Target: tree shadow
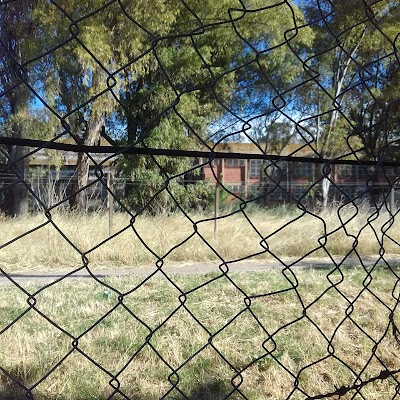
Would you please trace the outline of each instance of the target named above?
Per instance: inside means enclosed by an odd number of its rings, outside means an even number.
[[[28,398],[23,388],[3,373],[0,376],[0,398],[3,400],[22,400]]]
[[[225,399],[227,395],[232,389],[232,387],[227,387],[227,383],[219,380],[214,381],[210,381],[203,383],[198,386],[190,393],[189,398],[191,400],[221,400]],[[234,399],[234,395],[230,395],[228,399]]]
[[[14,386],[10,385],[5,387],[0,387],[0,399],[3,400],[86,400],[86,398],[79,395],[71,397],[70,396],[66,397],[61,396],[58,394],[48,394],[41,392],[36,391],[31,397],[22,389],[17,385]],[[149,398],[143,397],[132,396],[128,398],[131,400],[150,400]],[[99,397],[96,397],[96,400],[106,400],[110,399],[110,394],[106,395],[103,395]],[[111,400],[121,400],[124,398],[118,395],[111,398]],[[94,399],[91,395],[90,399]]]
[[[30,397],[22,385],[20,385],[3,373],[0,373],[0,399],[3,400],[87,400],[78,394],[66,397],[55,393],[44,393],[35,389]],[[238,398],[235,394],[225,397],[231,392],[232,387],[228,382],[220,380],[214,380],[201,383],[191,390],[188,395],[185,391],[185,396],[175,392],[172,397],[168,396],[168,400],[222,400],[227,399],[234,400]],[[128,398],[131,400],[155,400],[154,396],[139,393]],[[105,400],[110,399],[111,393],[98,396],[96,400]],[[112,400],[119,400],[125,398],[117,394],[111,397]],[[7,372],[21,382],[22,382],[16,373]]]
[[[227,381],[217,380],[209,381],[200,384],[191,390],[189,394],[185,393],[186,397],[180,394],[167,398],[170,400],[223,400],[227,399],[232,400],[236,400],[243,399],[243,397],[236,393],[232,393],[231,392],[233,387]],[[229,397],[228,396],[229,393],[231,393]]]
[[[66,397],[55,393],[45,393],[42,391],[34,390],[30,396],[23,387],[14,381],[4,374],[0,374],[0,400],[86,400],[85,396],[78,394]],[[96,397],[96,400],[106,400],[110,399],[111,394],[109,393]],[[129,398],[132,400],[146,400],[146,397],[140,397],[134,396]],[[116,395],[112,397],[112,400],[122,400],[123,396]],[[21,382],[22,382],[16,374],[11,374],[8,370],[8,373]],[[92,399],[95,397],[91,396],[86,399]]]

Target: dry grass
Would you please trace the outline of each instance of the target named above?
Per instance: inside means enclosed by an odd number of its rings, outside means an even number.
[[[286,399],[294,389],[291,399],[304,399],[308,396],[334,391],[336,387],[354,384],[355,378],[351,368],[363,381],[377,375],[382,369],[400,369],[400,349],[388,325],[389,313],[393,310],[395,322],[400,323],[400,317],[396,309],[399,293],[398,278],[388,269],[374,268],[369,282],[366,271],[359,269],[344,269],[344,276],[325,270],[299,270],[295,272],[298,285],[294,291],[294,275],[274,270],[261,273],[243,273],[228,275],[238,289],[224,275],[173,276],[174,286],[159,273],[135,291],[129,292],[142,281],[136,277],[107,280],[113,289],[107,289],[100,282],[63,281],[43,290],[33,286],[26,288],[36,299],[36,311],[32,309],[14,324],[10,325],[27,307],[27,295],[13,286],[3,286],[0,296],[0,329],[10,326],[0,336],[0,365],[29,388],[34,386],[32,393],[36,400],[126,399],[120,393],[112,397],[113,389],[108,385],[112,375],[117,375],[121,390],[130,399],[151,400],[160,398],[172,388],[166,399],[184,399],[166,379],[175,368],[179,376],[178,388],[191,400],[220,400],[234,389],[230,381],[239,371],[243,380],[239,390],[249,399]],[[397,381],[390,378],[365,385],[362,390],[363,398],[353,390],[341,398],[386,400],[394,396]],[[17,385],[0,373],[0,399],[24,399]],[[36,384],[71,350],[71,354],[42,382]],[[54,328],[39,312],[48,317],[66,332]],[[181,293],[187,293],[184,308],[178,298]],[[244,302],[244,296],[254,296],[247,309]],[[115,310],[95,326],[97,321],[115,306]],[[235,391],[229,399],[244,399]],[[71,344],[74,337],[79,340],[75,351]],[[118,291],[123,294],[123,306],[118,301]],[[329,342],[333,346],[334,356],[328,353]],[[172,317],[159,327],[172,312]],[[137,316],[144,324],[135,319],[131,313]],[[353,310],[349,309],[349,302],[353,302]],[[98,363],[104,370],[99,369],[94,363]]]
[[[52,219],[59,231],[50,223],[38,229],[34,229],[49,221],[44,215],[36,215],[21,219],[6,219],[1,222],[0,241],[0,264],[10,271],[33,269],[56,269],[79,267],[82,263],[82,252],[93,266],[132,266],[153,264],[160,256],[168,263],[213,261],[218,258],[216,252],[227,261],[247,257],[258,259],[271,258],[271,253],[279,257],[300,257],[310,252],[313,257],[325,256],[329,253],[341,257],[355,248],[360,255],[377,255],[382,243],[386,253],[399,254],[400,224],[399,219],[392,220],[390,214],[386,212],[375,215],[367,211],[349,207],[316,215],[306,214],[297,209],[275,211],[261,210],[225,216],[218,221],[218,236],[214,237],[214,222],[207,216],[198,214],[191,216],[193,223],[182,215],[140,216],[131,225],[129,216],[125,214],[115,214],[113,228],[118,237],[109,239],[108,226],[108,216],[104,214],[83,215],[53,214]],[[34,231],[12,243],[7,243],[31,230]],[[71,243],[64,238],[62,232]],[[247,220],[246,215],[253,225]]]

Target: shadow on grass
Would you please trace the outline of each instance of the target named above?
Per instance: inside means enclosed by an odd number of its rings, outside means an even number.
[[[169,397],[168,396],[168,400],[226,400],[224,399],[235,400],[240,398],[235,393],[231,394],[228,398],[227,395],[232,391],[232,387],[229,382],[218,380],[213,381],[209,381],[204,383],[201,383],[196,387],[188,394],[185,390],[186,398],[180,394]],[[144,398],[142,400],[149,400]],[[244,397],[240,397],[241,400]]]
[[[24,390],[21,386],[16,383],[5,374],[1,372],[0,377],[0,398],[3,400],[22,400],[28,398]],[[14,377],[16,375],[11,373]]]
[[[230,385],[229,389],[226,385],[226,382],[218,381],[212,381],[201,384],[192,391],[189,396],[189,400],[220,400],[225,399],[227,394],[233,389]],[[228,398],[232,400],[236,399],[234,394]]]
[[[5,384],[3,380],[0,389],[0,399],[3,400],[68,400],[87,400],[80,395],[64,397],[61,397],[56,394],[47,394],[38,392],[33,393],[33,397],[28,397],[24,390],[16,384]],[[215,382],[210,382],[200,385],[193,390],[186,398],[182,396],[169,398],[171,400],[184,400],[188,399],[193,400],[220,400],[225,399],[227,394],[229,391],[222,383],[217,381]],[[153,396],[150,397],[145,395],[140,396],[128,397],[132,400],[156,400]],[[109,395],[104,395],[96,399],[103,400],[109,399]],[[122,397],[117,395],[112,398],[112,400],[122,399]],[[236,396],[232,395],[228,399],[234,400]]]
[[[33,390],[32,394],[30,395],[19,385],[5,375],[0,373],[0,400],[85,400],[89,399],[104,400],[110,399],[110,393],[101,395],[95,398],[93,393],[85,395],[81,393],[77,389],[76,393],[65,396],[60,395],[56,393],[44,393],[38,390]],[[135,397],[130,397],[130,400],[147,400],[147,398],[134,396]],[[124,397],[117,395],[112,397],[112,400],[122,400]]]
[[[79,388],[75,393],[63,396],[56,393],[46,393],[34,389],[30,397],[23,388],[3,373],[0,373],[0,400],[80,400],[93,399],[93,393],[87,394],[79,393]],[[176,392],[172,397],[167,396],[169,400],[223,400],[232,389],[228,382],[218,380],[201,383],[194,388],[189,393],[185,391],[186,397]],[[154,395],[138,394],[128,398],[131,400],[157,400]],[[97,400],[121,400],[126,398],[117,394],[110,398],[110,393],[96,397]],[[237,399],[234,393],[228,398],[231,400]],[[12,374],[17,380],[19,374]]]

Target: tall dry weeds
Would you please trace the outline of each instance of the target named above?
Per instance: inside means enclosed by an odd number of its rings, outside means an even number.
[[[52,215],[51,222],[43,215],[34,215],[19,219],[5,219],[0,232],[0,263],[11,271],[30,269],[56,269],[80,267],[83,253],[93,267],[123,266],[130,267],[153,264],[159,258],[164,258],[165,263],[180,263],[203,262],[217,260],[219,255],[227,261],[248,257],[253,260],[261,260],[276,257],[282,258],[291,257],[299,258],[307,254],[313,257],[323,257],[331,254],[339,259],[355,250],[360,256],[377,255],[383,247],[387,254],[399,254],[400,222],[387,212],[373,214],[366,209],[358,210],[350,206],[315,214],[305,213],[298,209],[291,209],[285,213],[272,210],[261,210],[222,215],[217,224],[217,235],[214,234],[214,221],[204,214],[190,215],[192,222],[180,214],[152,216],[139,216],[132,224],[127,214],[118,213],[114,214],[113,229],[114,238],[109,236],[108,216],[104,214],[80,215],[56,213]]]

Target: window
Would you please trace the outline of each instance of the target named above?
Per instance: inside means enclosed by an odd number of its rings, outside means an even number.
[[[74,166],[63,166],[60,170],[59,172],[59,176],[62,178],[66,178],[71,177],[74,175],[76,167]],[[89,170],[89,174],[92,175],[93,175],[93,168]]]
[[[370,167],[369,166],[365,166],[359,165],[357,167],[356,165],[358,177],[365,178],[369,177],[372,172]]]
[[[387,176],[395,176],[397,175],[395,167],[386,167],[384,170]]]
[[[299,200],[304,197],[307,192],[307,187],[298,185],[296,185],[294,189],[293,197],[297,200]]]
[[[245,164],[245,160],[243,159],[226,159],[225,162],[225,166],[231,167],[236,166],[244,166]]]
[[[296,163],[294,167],[294,171],[293,172],[295,177],[300,178],[306,178],[311,177],[313,176],[314,166],[313,164],[304,162],[306,163]]]
[[[271,179],[280,177],[284,173],[279,165],[273,164],[272,163],[270,164],[265,166],[263,171],[268,178],[272,178]]]
[[[225,185],[226,189],[230,191],[232,193],[239,194],[244,193],[244,189],[243,185],[239,184],[235,185]]]
[[[250,162],[249,176],[252,177],[256,177],[260,176],[260,172],[263,164],[263,160],[254,160],[253,158]]]
[[[250,195],[255,196],[259,195],[263,189],[262,186],[261,186],[257,184],[253,184],[248,186],[248,191]]]
[[[275,201],[285,200],[287,196],[287,192],[283,189],[280,187],[276,187],[275,189],[271,191],[268,195],[268,199]]]
[[[356,174],[356,166],[354,165],[340,165],[339,170],[341,176],[344,177],[351,178],[349,177],[355,178]]]

